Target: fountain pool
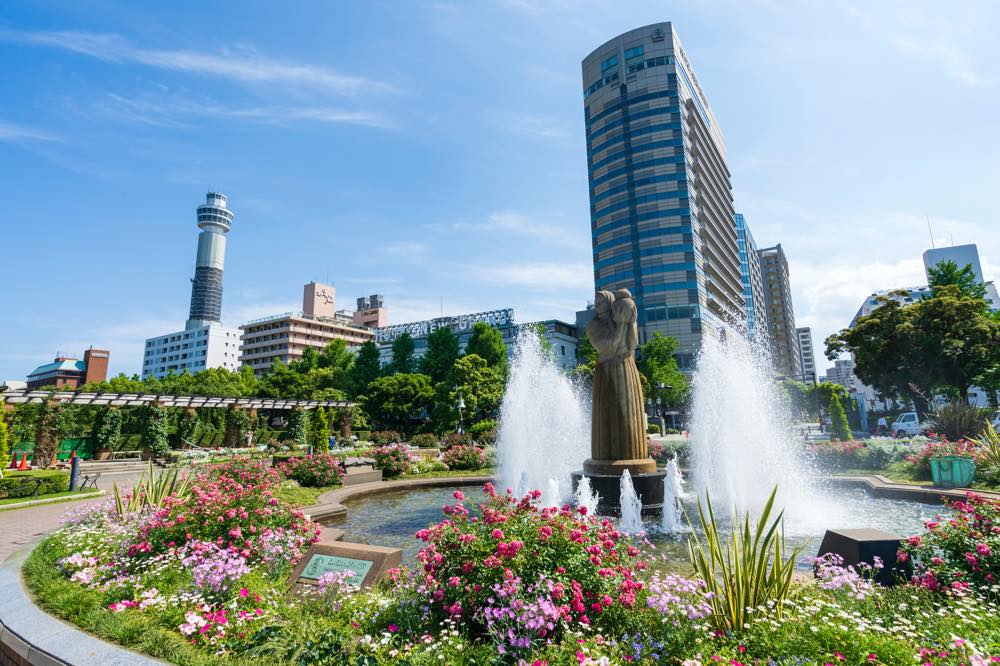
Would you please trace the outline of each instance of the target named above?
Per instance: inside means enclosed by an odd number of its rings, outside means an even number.
[[[423,543],[414,537],[415,532],[445,518],[440,507],[455,502],[453,494],[458,488],[466,494],[465,505],[471,509],[480,501],[481,495],[475,487],[438,487],[395,491],[347,502],[348,516],[346,523],[338,526],[346,530],[344,540],[382,546],[402,548],[405,563],[412,566],[415,562],[415,556]],[[871,527],[906,536],[921,531],[924,522],[944,512],[944,507],[908,501],[878,498],[861,489],[841,489],[829,488],[826,495],[833,504],[841,508],[836,515],[826,520],[824,528]],[[676,531],[664,532],[657,517],[650,517],[643,522],[647,537],[657,550],[666,556],[666,567],[687,571],[687,522],[683,518]],[[803,570],[811,568],[804,559],[816,555],[824,530],[817,531],[808,525],[785,519],[786,545],[804,547],[798,565]],[[695,498],[688,493],[682,501],[684,511],[698,524]],[[721,507],[715,506],[717,518],[722,518],[725,514]]]

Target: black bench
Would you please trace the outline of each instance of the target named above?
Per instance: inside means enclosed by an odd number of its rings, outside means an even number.
[[[89,486],[95,490],[97,490],[97,483],[102,473],[100,472],[94,472],[82,475],[82,481],[79,487],[79,490],[85,490]]]

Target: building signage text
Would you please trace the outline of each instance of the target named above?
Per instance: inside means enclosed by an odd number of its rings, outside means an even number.
[[[428,320],[384,327],[376,329],[376,342],[384,343],[393,341],[404,333],[408,333],[414,338],[423,337],[440,328],[449,328],[454,332],[470,330],[477,322],[485,322],[492,326],[497,327],[513,323],[514,313],[512,308],[448,317],[444,317]]]

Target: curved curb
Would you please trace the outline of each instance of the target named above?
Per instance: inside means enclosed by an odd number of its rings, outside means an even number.
[[[323,520],[333,522],[339,522],[346,520],[347,508],[342,502],[352,499],[389,492],[417,488],[481,485],[493,480],[493,476],[458,476],[456,477],[439,477],[423,479],[408,479],[392,481],[384,481],[348,486],[325,493],[318,498],[316,505],[301,508],[303,512],[313,520]]]
[[[99,663],[103,666],[161,666],[165,663],[101,640],[44,611],[35,604],[23,581],[21,569],[30,552],[37,546],[37,542],[16,552],[0,565],[0,662],[6,664],[40,666],[68,666]]]
[[[964,500],[968,492],[988,498],[1000,500],[1000,493],[964,488],[951,489],[896,483],[881,475],[864,476],[856,475],[831,475],[819,478],[836,485],[862,488],[874,495],[897,499],[920,502],[928,504],[943,504],[945,500]]]
[[[82,494],[78,496],[69,495],[53,498],[45,498],[34,500],[29,500],[12,504],[0,505],[0,511],[7,511],[42,505],[60,503],[66,503],[96,498],[107,494],[107,490],[99,490],[99,491]]]

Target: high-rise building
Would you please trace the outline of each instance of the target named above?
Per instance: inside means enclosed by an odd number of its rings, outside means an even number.
[[[990,308],[994,310],[1000,309],[1000,296],[995,285],[992,281],[987,282],[984,278],[976,243],[929,249],[923,253],[923,261],[929,281],[929,269],[942,262],[953,261],[960,269],[970,265],[978,282],[985,283],[986,291],[986,299],[990,304]]]
[[[335,287],[311,281],[303,287],[303,309],[298,312],[287,312],[251,321],[241,325],[240,363],[251,367],[257,375],[263,375],[275,361],[288,364],[301,359],[306,348],[321,350],[331,342],[338,339],[344,340],[349,347],[355,348],[375,338],[375,330],[356,323],[353,313],[337,312],[335,305]]]
[[[359,297],[357,300],[357,308],[352,316],[355,323],[359,325],[371,328],[380,328],[388,325],[388,311],[384,306],[384,298],[382,294],[375,294],[365,297]]]
[[[799,327],[796,330],[800,355],[801,371],[801,381],[812,384],[816,383],[816,365],[812,340],[811,327]]]
[[[757,246],[743,215],[737,212],[735,219],[743,296],[747,325],[747,332],[750,338],[770,344],[767,316],[767,310],[764,299],[763,282]]]
[[[778,374],[788,377],[798,377],[801,372],[801,362],[793,308],[787,259],[780,244],[773,247],[758,250],[770,333],[775,370]]]
[[[637,303],[640,343],[657,331],[678,338],[680,368],[690,369],[704,333],[714,334],[722,322],[745,322],[732,193],[722,132],[671,22],[633,29],[601,45],[583,60],[582,69],[595,285],[598,290],[630,289]]]
[[[155,376],[161,378],[173,373],[189,372],[194,373],[208,368],[221,367],[231,370],[238,369],[239,343],[239,330],[222,326],[221,318],[226,239],[234,218],[225,195],[210,191],[206,196],[206,203],[197,207],[197,224],[202,230],[199,237],[188,318],[184,330],[147,339],[145,344],[142,373],[143,378]]]

